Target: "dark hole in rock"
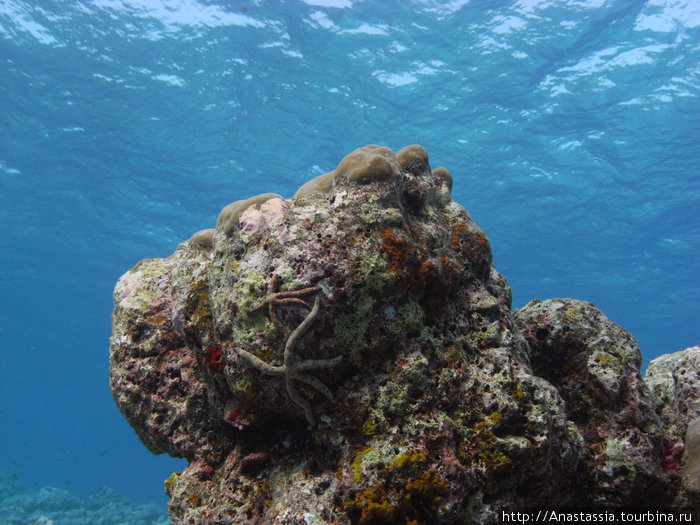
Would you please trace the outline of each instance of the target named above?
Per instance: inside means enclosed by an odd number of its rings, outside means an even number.
[[[317,495],[321,495],[322,494],[327,490],[330,485],[330,480],[326,479],[325,479],[321,481],[320,481],[315,488],[314,491]]]

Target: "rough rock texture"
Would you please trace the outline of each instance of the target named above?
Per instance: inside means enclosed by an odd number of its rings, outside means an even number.
[[[636,505],[660,505],[669,500],[671,488],[661,462],[662,430],[650,393],[640,374],[641,353],[634,338],[619,326],[609,321],[593,304],[573,299],[553,299],[544,301],[534,300],[514,314],[516,322],[529,344],[529,354],[533,372],[554,385],[566,404],[567,417],[574,423],[576,431],[584,445],[579,474],[579,486],[593,504]]]
[[[695,418],[689,423],[685,439],[685,460],[682,472],[682,487],[691,503],[696,507],[700,506],[700,418]]]
[[[387,148],[368,146],[349,154],[335,170],[304,185],[292,200],[268,194],[225,207],[214,231],[199,232],[168,258],[142,261],[120,279],[115,290],[110,385],[118,406],[150,451],[188,458],[189,467],[166,480],[172,524],[292,523],[496,523],[500,508],[531,505],[638,504],[648,490],[659,503],[674,501],[681,479],[670,475],[663,461],[663,432],[650,393],[639,375],[640,353],[632,337],[589,304],[571,300],[533,302],[512,316],[509,284],[492,266],[489,242],[464,209],[449,198],[453,179],[444,167],[431,171],[426,150],[414,144],[394,154]]]
[[[694,346],[680,352],[660,356],[650,362],[647,369],[645,380],[653,396],[656,409],[661,418],[664,428],[679,436],[683,436],[691,420],[700,416],[700,346]]]
[[[688,501],[696,507],[700,507],[700,346],[694,346],[680,352],[663,355],[651,361],[647,369],[645,380],[650,390],[664,429],[665,462],[670,473],[676,478],[682,477],[682,489],[677,500],[676,505],[685,505]]]

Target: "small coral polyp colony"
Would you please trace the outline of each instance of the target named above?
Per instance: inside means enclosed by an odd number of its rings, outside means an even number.
[[[427,151],[414,144],[396,152],[370,144],[351,153],[334,170],[303,184],[290,200],[272,193],[234,202],[221,210],[215,228],[198,232],[167,258],[143,260],[121,278],[115,287],[110,384],[116,403],[149,450],[189,459],[187,468],[166,480],[172,524],[287,523],[495,523],[502,506],[668,503],[678,488],[680,462],[663,464],[661,442],[665,435],[639,371],[640,355],[634,339],[585,302],[534,302],[512,316],[510,287],[493,266],[489,241],[463,208],[451,199],[452,178],[445,168],[430,169]],[[685,429],[687,414],[673,424]]]
[[[424,148],[418,145],[408,146],[400,150],[396,156],[389,148],[375,145],[367,145],[354,151],[343,159],[336,169],[308,181],[295,192],[294,199],[319,193],[326,194],[340,185],[368,183],[374,181],[395,180],[400,177],[402,167],[416,162],[428,167],[428,155]],[[239,215],[251,207],[258,207],[273,199],[285,200],[279,194],[265,193],[247,199],[236,201],[223,208],[217,219],[217,227],[222,226],[225,233],[229,236],[241,226]],[[213,247],[213,236],[216,229],[206,229],[195,233],[188,241],[203,246]],[[446,168],[438,168],[431,173],[435,179],[445,184],[448,198],[452,188],[452,176]],[[255,230],[255,226],[248,224],[248,234]]]

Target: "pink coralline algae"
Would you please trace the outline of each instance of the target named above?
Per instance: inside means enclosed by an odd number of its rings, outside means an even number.
[[[304,184],[291,200],[270,193],[233,203],[222,210],[215,229],[199,231],[167,258],[142,260],[116,283],[109,385],[119,408],[150,451],[188,459],[188,467],[165,480],[172,524],[270,523],[275,524],[438,524],[497,523],[502,509],[542,505],[697,505],[700,467],[687,450],[698,450],[700,366],[698,346],[651,363],[646,379],[640,375],[641,354],[632,336],[589,303],[568,299],[537,300],[512,313],[510,287],[492,264],[490,243],[465,210],[451,199],[452,177],[444,167],[431,170],[426,150],[414,144],[396,152],[372,144],[351,153],[332,171]]]

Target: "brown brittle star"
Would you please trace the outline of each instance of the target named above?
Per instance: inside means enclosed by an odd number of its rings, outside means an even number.
[[[279,275],[275,273],[273,276],[269,285],[267,297],[258,305],[248,310],[248,313],[253,313],[258,311],[267,306],[270,319],[277,328],[278,328],[288,335],[288,331],[279,318],[275,310],[275,306],[300,306],[310,310],[310,306],[300,297],[316,293],[321,289],[317,286],[312,286],[298,290],[282,292],[278,291],[279,281]]]
[[[342,355],[331,359],[309,359],[297,360],[295,351],[298,340],[304,335],[317,316],[320,308],[320,298],[318,294],[309,313],[299,325],[288,337],[284,349],[284,361],[282,365],[272,365],[267,363],[248,351],[241,349],[236,349],[237,353],[252,367],[267,375],[284,375],[286,390],[292,401],[303,409],[307,420],[310,425],[315,426],[315,420],[311,406],[310,401],[303,396],[295,386],[294,381],[299,381],[314,388],[332,401],[333,395],[329,388],[314,376],[303,372],[307,371],[335,367],[342,359]],[[259,305],[248,311],[253,312],[260,310],[266,304],[270,305],[270,315],[273,322],[278,326],[283,326],[281,322],[274,311],[275,306],[294,306],[302,304],[308,309],[308,305],[297,296],[319,291],[319,287],[312,287],[292,292],[275,292],[279,280],[275,273],[270,285],[268,297]]]

